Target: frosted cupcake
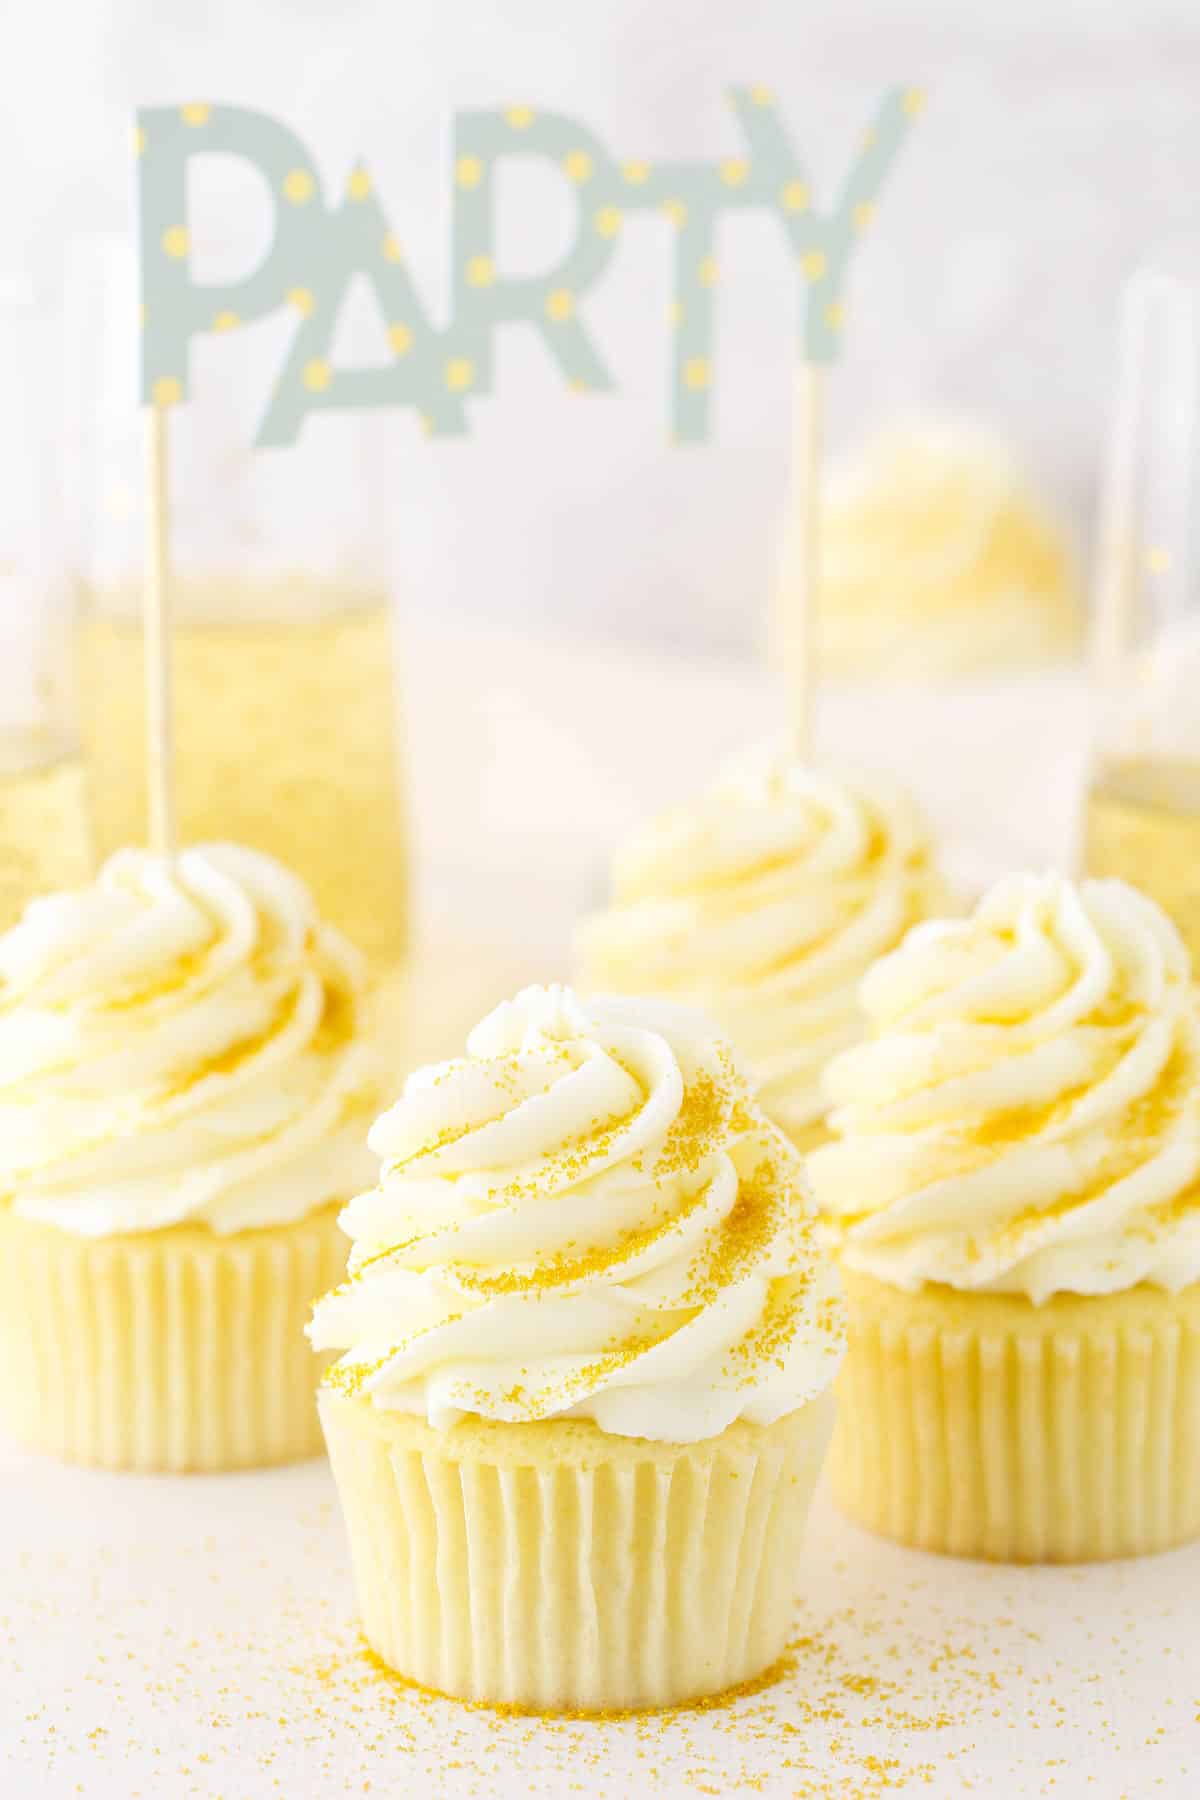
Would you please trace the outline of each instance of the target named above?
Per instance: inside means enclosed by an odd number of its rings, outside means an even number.
[[[1079,653],[1085,612],[1077,563],[1070,540],[1007,448],[972,429],[935,421],[886,432],[868,444],[860,457],[834,471],[823,508],[819,637],[822,666],[833,674],[946,678],[981,671],[1010,670],[1063,660]],[[785,585],[779,603],[789,602]]]
[[[670,811],[618,854],[614,862],[612,906],[583,925],[578,942],[583,982],[600,991],[660,994],[701,1007],[713,1015],[749,1063],[765,1109],[802,1149],[822,1140],[825,1105],[819,1080],[828,1059],[860,1038],[864,1028],[857,987],[869,964],[895,946],[914,922],[947,908],[947,892],[935,868],[930,834],[904,791],[879,778],[839,778],[800,764],[784,749],[765,745],[732,763],[697,804]]]
[[[377,1099],[361,1029],[359,957],[337,933],[320,926],[303,884],[266,856],[223,844],[184,852],[171,862],[130,850],[111,858],[93,887],[36,901],[0,942],[0,1415],[23,1442],[83,1462],[135,1469],[216,1469],[286,1460],[320,1450],[313,1367],[303,1330],[313,1300],[345,1267],[336,1211],[371,1172],[361,1140]]]
[[[808,1164],[819,1204],[828,1218],[848,1293],[851,1334],[831,1463],[836,1495],[850,1516],[885,1535],[929,1549],[1012,1560],[1083,1560],[1158,1550],[1200,1534],[1200,1025],[1187,957],[1175,928],[1152,902],[1121,882],[1022,877],[1002,881],[968,921],[919,927],[863,984],[876,1039],[837,1060],[827,1075],[840,1142],[817,1151]]]
[[[842,1346],[836,1278],[814,1251],[797,1156],[755,1107],[729,1050],[704,1021],[679,1009],[631,1001],[581,1002],[565,988],[531,988],[497,1009],[469,1037],[466,1057],[416,1073],[370,1135],[383,1166],[379,1185],[350,1204],[343,1221],[353,1243],[348,1280],[318,1304],[310,1333],[316,1346],[346,1351],[323,1381],[319,1403],[346,1518],[365,1633],[376,1652],[401,1675],[459,1697],[553,1709],[662,1706],[725,1688],[766,1670],[785,1648],[795,1597],[797,1546],[831,1422],[829,1386]]]

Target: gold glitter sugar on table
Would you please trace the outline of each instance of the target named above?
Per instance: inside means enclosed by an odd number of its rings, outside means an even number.
[[[400,1683],[368,1655],[348,1614],[341,1534],[323,1474],[315,1468],[272,1479],[270,1495],[247,1503],[240,1525],[220,1509],[211,1529],[181,1507],[179,1487],[154,1484],[157,1530],[146,1535],[111,1482],[95,1485],[89,1505],[97,1536],[85,1546],[66,1537],[66,1479],[60,1472],[39,1505],[46,1550],[21,1550],[22,1529],[0,1549],[0,1667],[11,1701],[1,1765],[12,1794],[120,1795],[122,1800],[268,1800],[285,1793],[327,1800],[360,1795],[489,1800],[512,1793],[627,1800],[627,1796],[768,1795],[807,1800],[954,1800],[960,1795],[1055,1797],[1070,1766],[1096,1800],[1173,1800],[1189,1791],[1187,1747],[1200,1713],[1200,1684],[1189,1662],[1182,1621],[1199,1564],[1192,1551],[1161,1559],[1133,1582],[1128,1567],[1054,1573],[1046,1584],[1029,1572],[974,1568],[950,1591],[944,1565],[871,1543],[819,1506],[803,1559],[804,1606],[777,1679],[704,1705],[623,1718],[538,1717],[452,1702]],[[1134,1711],[1132,1689],[1154,1696]]]

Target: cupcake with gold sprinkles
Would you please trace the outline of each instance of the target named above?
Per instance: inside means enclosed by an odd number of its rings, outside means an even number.
[[[345,1269],[337,1212],[371,1171],[362,1136],[378,1101],[364,1021],[361,961],[347,941],[320,923],[304,884],[268,856],[229,844],[186,850],[170,860],[137,850],[117,853],[90,887],[37,900],[0,942],[0,1415],[22,1442],[80,1462],[130,1469],[219,1469],[275,1462],[320,1452],[314,1367],[302,1333],[314,1298]]]
[[[851,1330],[831,1463],[836,1497],[853,1519],[883,1534],[927,1549],[1026,1562],[1084,1560],[1157,1551],[1200,1535],[1200,1017],[1187,954],[1175,927],[1153,902],[1122,882],[1016,876],[999,883],[968,921],[923,925],[869,975],[862,992],[875,1038],[832,1064],[827,1082],[838,1141],[813,1153],[808,1168],[846,1284]]]
[[[971,427],[935,420],[886,430],[832,473],[823,506],[818,633],[822,668],[835,676],[944,679],[1060,663],[1079,654],[1085,613],[1078,561],[1068,535],[1009,448]],[[786,584],[778,595],[781,609],[792,602]]]
[[[765,743],[731,762],[705,794],[651,822],[614,860],[611,905],[583,924],[577,940],[582,983],[603,992],[659,994],[709,1011],[747,1060],[766,1110],[803,1150],[825,1138],[822,1073],[830,1058],[859,1039],[865,1027],[857,987],[872,962],[895,947],[913,923],[950,908],[948,891],[937,867],[931,835],[914,802],[899,786],[881,777],[833,773],[801,763],[786,746]]]
[[[580,1000],[556,987],[527,989],[473,1030],[464,1057],[416,1073],[370,1134],[383,1168],[378,1185],[352,1202],[342,1220],[352,1242],[349,1278],[318,1303],[309,1332],[316,1347],[344,1352],[322,1382],[320,1410],[347,1523],[363,1625],[371,1647],[400,1675],[461,1698],[547,1709],[657,1707],[712,1694],[763,1673],[783,1654],[795,1601],[796,1550],[831,1423],[830,1385],[843,1345],[836,1277],[817,1253],[797,1155],[758,1109],[729,1048],[700,1016],[656,1002]]]

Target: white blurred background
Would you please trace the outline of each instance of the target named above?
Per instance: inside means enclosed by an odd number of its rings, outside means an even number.
[[[887,82],[910,79],[928,89],[929,105],[893,174],[852,277],[847,352],[832,384],[832,434],[842,446],[894,415],[947,410],[986,423],[1025,453],[1050,493],[1086,532],[1107,405],[1118,285],[1135,259],[1200,231],[1200,19],[1193,0],[1030,0],[988,8],[958,1],[614,0],[588,8],[547,0],[133,0],[106,6],[59,3],[23,8],[0,73],[0,190],[8,262],[54,280],[74,231],[130,225],[129,115],[133,104],[205,99],[258,106],[285,118],[311,145],[331,181],[364,153],[431,309],[443,309],[448,251],[448,118],[455,107],[523,102],[580,117],[620,156],[718,156],[739,146],[722,91],[730,81],[769,80],[820,196],[839,186],[852,143]],[[405,414],[388,420],[389,509],[399,590],[406,602],[560,636],[748,656],[761,638],[785,470],[795,295],[793,271],[773,221],[751,217],[722,226],[714,434],[705,448],[667,448],[668,226],[653,219],[631,223],[614,266],[587,303],[587,318],[620,380],[616,396],[569,395],[532,332],[517,326],[502,334],[495,396],[475,403],[470,440],[430,446]],[[513,268],[551,258],[567,217],[546,171],[525,191],[545,201],[525,209],[515,181],[501,216],[500,257]]]

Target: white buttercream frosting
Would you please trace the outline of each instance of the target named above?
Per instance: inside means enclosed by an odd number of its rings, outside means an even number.
[[[611,908],[585,923],[578,941],[584,981],[600,991],[661,994],[709,1010],[748,1060],[768,1113],[785,1129],[797,1135],[819,1123],[825,1109],[819,1079],[830,1057],[859,1039],[865,1028],[856,990],[869,964],[896,945],[913,923],[947,906],[927,827],[904,790],[876,777],[839,776],[801,764],[783,747],[764,745],[732,763],[698,803],[666,813],[616,857]]]
[[[290,1222],[329,1202],[348,1199],[370,1172],[361,1138],[375,1090],[361,1016],[363,979],[360,957],[339,934],[320,924],[305,886],[269,856],[223,843],[184,851],[171,860],[133,849],[113,855],[92,887],[36,900],[0,942],[0,1194],[22,1214],[88,1236],[151,1230],[191,1221],[225,1232]]]
[[[1024,667],[1075,654],[1082,634],[1083,610],[1078,570],[1068,536],[1007,446],[953,423],[930,420],[890,429],[865,445],[858,456],[835,467],[828,483],[822,517],[820,605],[817,624],[823,668],[836,674],[942,678],[972,671]],[[795,599],[785,582],[780,605]]]
[[[1122,882],[1016,876],[999,883],[967,921],[921,925],[864,982],[863,997],[876,1037],[833,1063],[826,1079],[839,1138],[810,1157],[809,1175],[844,1264],[903,1289],[939,1282],[961,1289],[1017,1292],[1040,1302],[1053,1293],[1102,1294],[1148,1282],[1174,1291],[1200,1279],[1200,1021],[1186,953],[1175,926],[1153,902]]]
[[[737,1418],[769,1424],[827,1388],[841,1351],[841,1315],[834,1273],[813,1247],[814,1224],[796,1154],[756,1107],[730,1050],[704,1019],[676,1007],[632,1000],[582,1001],[565,988],[530,988],[497,1009],[469,1035],[466,1056],[411,1075],[397,1104],[378,1120],[369,1138],[383,1165],[378,1185],[352,1202],[342,1219],[353,1245],[348,1280],[317,1304],[310,1332],[315,1346],[348,1352],[327,1379],[385,1408],[418,1413],[440,1428],[465,1415],[521,1423],[550,1418],[588,1418],[612,1434],[684,1443],[715,1435]]]

